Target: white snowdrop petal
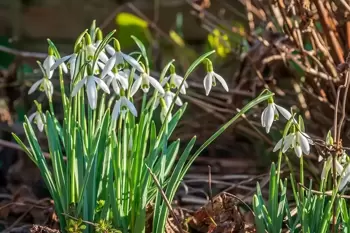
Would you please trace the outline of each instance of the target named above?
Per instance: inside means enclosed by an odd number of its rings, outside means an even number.
[[[280,106],[275,104],[275,106],[281,115],[287,120],[289,120],[291,117],[292,116],[290,112],[284,108]]]
[[[126,54],[122,53],[121,53],[125,61],[128,63],[137,70],[141,73],[144,73],[145,72],[143,68],[141,66],[137,60],[130,56]]]
[[[283,144],[282,152],[285,153],[291,146],[295,140],[295,136],[294,134],[290,134],[286,136]]]
[[[37,123],[36,123],[38,128],[40,132],[42,132],[44,128],[44,124],[42,120],[40,115],[38,115],[37,118]]]
[[[163,88],[159,82],[154,78],[150,76],[148,76],[148,79],[150,83],[156,90],[163,95],[165,92]]]
[[[124,96],[124,100],[128,108],[132,114],[136,117],[137,117],[137,111],[135,107],[131,101],[130,101],[125,97]]]
[[[295,152],[298,157],[301,158],[302,154],[302,150],[300,146],[295,146],[294,149]]]
[[[266,126],[265,125],[266,129],[266,133],[269,133],[270,131],[270,129],[273,123],[275,114],[274,112],[274,108],[272,104],[269,104],[267,108],[267,110],[264,116],[265,119],[264,119]]]
[[[182,106],[183,104],[182,100],[178,97],[180,96],[177,96],[175,102],[178,106]]]
[[[95,81],[93,77],[88,77],[87,80],[87,88],[86,90],[89,104],[91,108],[92,109],[96,109],[97,103],[97,91]]]
[[[115,79],[112,83],[112,86],[114,91],[118,96],[120,93],[120,89],[118,84],[116,80]]]
[[[35,82],[31,87],[28,92],[28,94],[32,94],[36,89],[37,91],[37,89],[41,84],[44,80],[44,79],[45,78],[41,79]]]
[[[102,90],[108,94],[110,93],[110,91],[108,87],[105,83],[104,81],[99,78],[95,77],[92,77],[93,79],[98,85]]]
[[[61,66],[62,70],[66,75],[68,73],[68,69],[65,63],[62,63]]]
[[[182,87],[181,85],[180,93],[184,95],[186,95],[186,89],[184,85]]]
[[[350,179],[350,173],[348,172],[347,174],[346,172],[343,178],[342,177],[339,185],[339,191],[344,189],[345,187],[348,183]]]
[[[166,82],[167,84],[170,78],[170,76],[168,76],[166,77],[161,81],[161,85],[164,86],[165,86]]]
[[[53,70],[51,70],[51,67],[54,65],[55,61],[54,57],[52,55],[48,55],[50,56],[47,56],[43,63],[43,67],[48,78],[51,79],[51,78],[53,74]]]
[[[133,96],[134,96],[139,89],[141,85],[142,81],[142,78],[137,78],[139,79],[136,79],[131,88],[131,92],[130,95]]]
[[[121,103],[120,100],[117,100],[114,106],[112,113],[112,120],[117,120],[119,116],[120,112],[120,107]]]
[[[31,114],[28,118],[29,122],[32,122],[34,118],[34,116],[35,118],[38,113],[39,112],[37,112],[35,112]]]
[[[112,70],[115,65],[116,61],[116,57],[114,56],[112,56],[106,63],[101,74],[101,78],[103,78]]]
[[[298,137],[301,148],[304,154],[307,155],[310,153],[310,146],[308,141],[306,137],[299,132],[297,132]]]
[[[99,55],[99,58],[102,62],[107,63],[108,59],[109,60],[106,54],[104,53],[106,52],[101,51]]]
[[[340,164],[338,160],[337,159],[335,164],[336,166],[336,170],[339,176],[340,175],[341,175],[344,169],[342,165]]]
[[[115,53],[115,50],[111,45],[107,44],[105,48],[108,54],[109,53],[112,57]]]
[[[83,79],[77,82],[77,84],[75,85],[71,94],[72,97],[74,97],[83,86],[85,84],[86,80],[86,78]]]
[[[69,55],[65,56],[59,59],[57,59],[53,65],[52,67],[51,65],[51,70],[53,70],[57,69],[58,66],[65,62],[72,57],[72,55]]]
[[[224,89],[228,92],[229,90],[228,86],[226,82],[223,77],[216,73],[214,74],[216,79],[220,82]]]
[[[262,127],[266,127],[265,116],[267,110],[267,106],[263,111],[261,115],[261,123]]]
[[[128,84],[129,86],[128,79],[123,76],[119,74],[115,74],[119,77],[118,79],[121,84],[121,86],[122,86],[124,90],[128,89]]]
[[[280,149],[281,149],[283,140],[283,138],[279,140],[273,149],[273,152],[275,152]]]
[[[75,76],[75,71],[76,61],[76,57],[73,58],[69,60],[70,70],[70,74],[71,80],[73,80]]]
[[[205,91],[207,96],[208,96],[212,87],[212,74],[210,73],[208,73],[205,77],[203,82]]]

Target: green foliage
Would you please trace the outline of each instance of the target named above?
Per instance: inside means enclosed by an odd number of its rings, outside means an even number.
[[[150,176],[149,169],[155,174],[167,198],[171,202],[184,176],[193,162],[203,150],[241,116],[256,105],[270,98],[274,94],[266,92],[250,102],[240,112],[224,125],[196,151],[192,152],[197,137],[192,138],[183,151],[180,150],[181,140],[169,141],[185,111],[188,104],[183,105],[172,113],[181,88],[194,70],[214,52],[212,51],[205,53],[192,63],[179,84],[172,100],[165,106],[167,111],[164,121],[158,130],[154,119],[155,101],[160,101],[160,105],[163,109],[164,96],[170,92],[169,84],[165,84],[166,92],[160,94],[161,86],[152,93],[144,90],[149,73],[149,65],[146,47],[141,40],[134,36],[132,38],[140,51],[141,59],[145,67],[136,78],[135,64],[137,60],[117,50],[123,64],[113,64],[114,73],[124,71],[131,65],[132,69],[126,78],[129,82],[127,88],[123,87],[118,90],[113,86],[114,95],[109,96],[105,93],[98,97],[98,92],[102,89],[106,92],[104,85],[105,77],[97,77],[107,69],[113,57],[107,61],[101,73],[97,68],[108,43],[114,40],[114,30],[96,45],[90,44],[90,38],[97,38],[93,33],[97,31],[94,24],[88,35],[87,29],[78,39],[75,48],[79,47],[76,54],[74,78],[66,85],[67,80],[63,75],[62,66],[58,65],[63,117],[61,121],[54,115],[59,107],[53,105],[49,97],[49,110],[43,111],[38,103],[38,116],[43,122],[51,160],[46,160],[31,121],[26,117],[23,125],[29,149],[17,135],[13,137],[38,167],[55,203],[55,207],[62,229],[71,232],[118,232],[130,232],[135,233],[144,232],[146,227],[146,209],[150,204],[154,204],[153,232],[160,233],[164,231],[169,212],[159,189]],[[138,79],[142,79],[143,100],[139,115],[131,110],[134,100],[130,93]],[[51,40],[47,40],[56,60],[60,58],[59,51]],[[172,59],[161,72],[160,82],[164,79],[174,61]],[[76,88],[76,95],[71,94],[79,84],[83,90],[84,85],[88,86],[85,91]],[[98,87],[95,94],[90,80]],[[121,112],[115,120],[115,109]],[[97,107],[91,104],[92,98],[97,102]],[[131,102],[122,106],[122,99]],[[47,70],[41,69],[45,78]],[[87,97],[89,105],[85,105]],[[154,79],[152,86],[158,80]],[[48,63],[46,59],[43,66]]]

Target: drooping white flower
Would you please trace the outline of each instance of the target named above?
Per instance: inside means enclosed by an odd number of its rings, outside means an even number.
[[[263,111],[261,117],[261,122],[262,126],[266,129],[266,133],[269,133],[272,125],[275,120],[276,118],[277,120],[279,116],[279,112],[285,119],[289,120],[291,117],[292,116],[290,112],[284,108],[272,102],[270,103],[268,103],[268,105]]]
[[[165,84],[169,82],[170,86],[170,88],[174,89],[175,88],[180,88],[180,86],[183,80],[183,77],[180,76],[175,73],[173,73],[171,74],[165,78],[164,79],[161,84],[162,84],[163,87]],[[184,85],[181,86],[180,93],[182,94],[186,94],[186,88],[188,88],[188,85],[186,81],[185,80]]]
[[[44,76],[45,76],[49,79],[51,79],[54,71],[52,70],[51,69],[51,68],[54,64],[55,63],[55,59],[53,55],[48,55],[44,61],[43,64],[44,72]]]
[[[218,80],[226,91],[227,91],[228,93],[229,89],[226,82],[223,78],[223,77],[213,71],[208,71],[206,76],[205,77],[203,82],[205,91],[206,91],[206,95],[208,96],[211,90],[213,85],[215,86],[216,84],[216,80]]]
[[[120,114],[121,114],[123,118],[124,118],[127,112],[130,111],[136,118],[137,116],[137,111],[135,107],[132,102],[125,97],[126,96],[121,96],[119,100],[117,100],[114,106],[112,113],[112,120],[117,120]]]
[[[93,44],[91,40],[91,38],[89,34],[85,34],[86,44],[85,50],[86,52],[87,58],[91,60],[95,55],[96,51],[98,47],[98,44]],[[107,63],[108,59],[108,58],[104,51],[102,50],[100,50],[98,56],[98,60],[100,60],[104,63]]]
[[[122,71],[115,71],[113,72],[109,72],[103,79],[107,85],[108,86],[110,86],[112,83],[112,87],[115,93],[118,95],[120,94],[120,88],[122,88],[125,90],[129,89],[128,88],[128,75],[126,72]]]
[[[66,74],[68,72],[65,72],[63,67],[66,67],[65,64],[66,61],[69,65],[69,69],[71,80],[73,80],[75,76],[75,72],[76,60],[78,55],[75,53],[68,55],[56,60],[56,61],[52,67],[51,68],[52,73],[58,66],[62,65],[63,70]]]
[[[167,91],[166,91],[163,97],[167,106],[170,107],[170,106],[174,99],[176,95],[174,94],[176,93],[174,93],[169,90]],[[182,100],[181,100],[178,95],[175,100],[175,102],[178,106],[182,106],[183,104]]]
[[[28,92],[28,94],[32,94],[33,92],[39,88],[40,90],[45,92],[48,98],[51,98],[53,94],[53,85],[50,80],[46,78],[43,78],[39,80],[32,85]]]
[[[154,109],[155,109],[159,106],[160,100],[161,99],[163,99],[165,101],[165,105],[169,108],[170,108],[171,104],[173,101],[175,97],[175,93],[171,92],[170,90],[166,90],[164,95],[158,95],[158,97],[155,102]],[[181,106],[183,105],[183,103],[179,96],[177,96],[175,102],[176,105]]]
[[[159,82],[154,78],[147,74],[148,73],[143,72],[140,76],[138,76],[135,74],[134,73],[134,78],[135,80],[131,88],[131,96],[133,96],[140,88],[144,91],[142,92],[148,93],[150,86],[150,84],[162,95],[166,94],[163,88]]]
[[[86,76],[86,77],[79,81],[77,83],[74,87],[71,95],[72,95],[73,98],[83,86],[86,85],[86,91],[88,99],[89,104],[91,108],[91,109],[95,109],[97,105],[97,100],[98,96],[96,84],[105,92],[109,94],[110,92],[108,87],[103,80],[90,74]]]
[[[163,106],[162,104],[160,115],[161,122],[164,123],[165,119],[168,113],[167,123],[169,123],[172,117],[172,113],[170,112],[168,115],[169,107],[165,105]]]
[[[31,87],[28,92],[29,96],[31,94],[39,88],[40,91],[44,91],[48,99],[51,101],[54,89],[53,90],[53,85],[49,79],[45,77],[35,82]]]
[[[329,156],[325,162],[324,162],[322,171],[321,175],[321,179],[325,179],[327,178],[326,176],[329,171],[331,171],[332,174],[333,172],[332,166],[333,164],[333,157],[331,156]],[[335,161],[337,175],[341,175],[343,171],[344,168],[343,167],[337,159]]]
[[[274,146],[273,152],[274,152],[282,148],[282,152],[285,153],[289,148],[293,148],[296,155],[300,158],[302,154],[308,155],[310,152],[310,144],[312,144],[312,142],[310,138],[306,133],[298,131],[297,131],[287,135],[285,138],[280,139],[278,143]]]
[[[145,72],[141,65],[140,65],[138,61],[129,55],[125,54],[120,51],[116,51],[110,58],[106,63],[105,67],[102,72],[102,77],[103,77],[112,70],[115,65],[123,64],[124,60],[125,61],[138,71],[141,73],[143,73]]]
[[[28,117],[28,119],[30,122],[34,122],[37,126],[39,131],[42,132],[44,128],[45,122],[46,124],[46,119],[45,115],[40,113],[40,112],[37,111],[35,112]]]

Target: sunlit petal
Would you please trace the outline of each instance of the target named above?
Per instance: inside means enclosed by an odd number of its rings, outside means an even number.
[[[108,87],[105,83],[104,81],[99,78],[95,77],[92,77],[93,79],[103,91],[109,94],[110,92]]]
[[[28,94],[32,94],[33,92],[37,90],[37,89],[41,84],[44,80],[44,79],[45,78],[41,79],[35,82],[31,87],[28,92]]]
[[[281,149],[283,140],[283,138],[279,140],[273,149],[273,152],[275,152],[280,149]]]
[[[112,56],[106,63],[101,74],[101,78],[103,78],[112,70],[115,65],[116,61],[116,57],[114,56]]]
[[[50,70],[54,70],[57,69],[58,66],[65,62],[72,57],[72,53],[71,55],[68,55],[56,60],[54,64],[52,65]]]
[[[299,143],[304,154],[307,155],[310,153],[310,146],[307,138],[299,132],[297,132],[298,138]]]
[[[274,113],[274,109],[275,109],[273,105],[274,104],[269,104],[268,106],[265,114],[264,117],[266,132],[267,133],[271,132],[270,131],[270,129],[273,123],[275,114]]]
[[[216,79],[220,82],[224,89],[228,92],[229,90],[228,86],[226,82],[223,78],[223,77],[216,73],[214,73]]]
[[[137,60],[130,56],[126,54],[122,53],[122,55],[126,62],[128,63],[137,70],[141,73],[142,73],[146,72],[144,70]]]
[[[212,74],[213,73],[208,73],[205,77],[203,82],[205,91],[207,96],[208,96],[212,87],[212,80],[213,82],[212,77],[213,79]]]
[[[281,113],[283,117],[287,120],[289,120],[291,117],[292,116],[290,112],[284,108],[280,106],[275,104],[275,106],[279,112],[280,113]]]
[[[137,78],[139,79],[136,79],[131,88],[131,92],[130,95],[133,96],[136,94],[136,93],[140,88],[142,82],[142,78]]]
[[[148,76],[148,79],[150,83],[156,90],[163,95],[165,92],[163,88],[159,82],[154,78],[150,76]]]
[[[294,147],[295,155],[296,153],[297,157],[301,158],[302,154],[302,150],[300,146],[298,145]]]

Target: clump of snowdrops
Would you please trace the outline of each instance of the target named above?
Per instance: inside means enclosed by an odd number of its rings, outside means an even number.
[[[65,232],[130,232],[134,233],[145,232],[148,216],[148,207],[152,205],[153,212],[152,233],[164,233],[166,221],[171,210],[171,203],[183,177],[197,156],[227,128],[243,114],[259,103],[270,98],[273,94],[267,91],[249,103],[196,150],[192,150],[196,140],[195,136],[184,146],[180,146],[180,139],[171,142],[170,138],[186,109],[187,104],[182,102],[181,98],[189,87],[186,80],[199,65],[203,64],[208,74],[203,78],[205,95],[209,95],[212,87],[219,83],[228,92],[228,87],[224,79],[214,71],[209,57],[214,51],[206,53],[195,60],[183,76],[177,73],[175,61],[169,61],[160,72],[160,77],[151,77],[145,46],[136,38],[132,36],[139,50],[128,54],[122,50],[122,46],[114,36],[115,30],[104,36],[99,28],[92,26],[90,30],[86,30],[77,38],[71,54],[62,57],[52,41],[48,39],[48,55],[42,64],[38,62],[43,77],[34,83],[28,93],[45,92],[49,108],[45,110],[42,103],[35,102],[38,110],[26,119],[23,125],[29,147],[15,134],[15,139],[39,168],[54,201],[61,228]],[[43,132],[47,137],[50,160],[44,157],[42,147],[37,138],[38,131]],[[59,91],[61,98],[60,105],[53,104],[53,93]],[[58,76],[60,87],[54,87],[51,81]],[[136,106],[135,96],[142,96],[141,106]],[[58,111],[63,113],[63,120],[55,116]]]
[[[282,131],[282,137],[273,148],[273,152],[279,151],[277,168],[273,162],[270,173],[269,194],[267,203],[264,199],[259,184],[257,184],[257,192],[253,199],[253,207],[255,218],[256,229],[258,233],[279,233],[285,230],[292,233],[297,232],[350,232],[350,207],[347,200],[348,196],[342,195],[350,179],[349,157],[344,148],[336,146],[330,130],[328,133],[325,140],[317,140],[317,143],[322,145],[324,153],[319,155],[319,162],[323,161],[323,168],[320,179],[319,190],[313,190],[312,180],[307,184],[304,175],[304,156],[309,155],[311,148],[315,143],[305,131],[305,125],[302,117],[290,112],[286,109],[274,103],[273,96],[267,99],[268,104],[262,113],[261,118],[261,124],[266,129],[266,133],[269,133],[274,121],[278,120],[281,114],[286,121],[286,125]],[[291,170],[294,171],[287,154],[296,155],[300,159],[299,175],[299,179],[296,178],[294,172],[291,173],[289,178],[281,179],[281,165],[283,157]],[[292,186],[293,193],[292,198],[288,195],[287,188],[288,183]],[[291,208],[291,202],[297,205]]]

